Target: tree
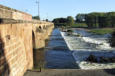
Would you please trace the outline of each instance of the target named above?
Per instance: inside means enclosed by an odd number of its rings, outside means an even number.
[[[114,47],[115,47],[115,30],[112,34],[112,36],[109,41],[111,46]]]
[[[81,22],[85,17],[85,23],[89,26],[87,27],[93,28],[91,27],[95,28],[102,27],[100,28],[105,27],[115,27],[115,12],[109,12],[105,13],[101,12],[92,12],[94,13],[84,14],[78,14],[76,17],[76,21],[79,22]]]
[[[74,20],[72,16],[68,16],[67,19],[67,24],[68,26],[72,26],[74,24]]]
[[[115,16],[113,16],[111,17],[112,23],[112,27],[115,27]]]
[[[40,20],[40,17],[38,16],[34,16],[31,18],[35,19]]]
[[[75,21],[79,23],[81,23],[85,22],[85,18],[86,14],[78,14],[75,18],[77,19]]]
[[[106,27],[105,21],[106,23],[106,17],[104,15],[103,17],[99,17],[99,27],[101,28]]]
[[[56,26],[66,26],[67,24],[67,19],[65,18],[56,18],[52,21],[55,25]]]
[[[93,27],[97,27],[97,17],[95,15],[89,14],[86,16],[86,23],[88,26],[88,27],[92,28]]]
[[[47,22],[50,20],[46,19]]]
[[[105,15],[110,16],[115,16],[115,12],[109,12]]]
[[[86,15],[86,22],[88,26],[89,27],[93,27],[94,29],[94,27],[98,28],[99,26],[99,21],[100,23],[99,18],[102,19],[99,17],[105,16],[105,13],[92,12],[94,13],[90,13]],[[101,20],[101,22],[102,22],[102,21]]]
[[[108,12],[107,15],[107,22],[106,20],[108,27],[114,27],[115,25],[115,12]]]

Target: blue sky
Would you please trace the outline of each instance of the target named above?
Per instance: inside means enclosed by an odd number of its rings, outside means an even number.
[[[97,12],[104,12],[115,11],[115,0],[39,0],[40,2],[40,15],[41,19],[45,19],[48,18],[50,20],[54,19],[52,18],[64,17],[71,16],[75,17],[78,13],[82,13]],[[37,4],[36,5],[36,0],[0,0],[0,4],[10,7],[26,12],[33,15],[37,15],[38,11]]]

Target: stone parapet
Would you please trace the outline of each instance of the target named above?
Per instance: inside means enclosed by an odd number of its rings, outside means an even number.
[[[15,9],[11,8],[1,5],[0,6],[0,18],[5,18],[19,20],[24,20],[31,21],[32,19],[32,15],[29,14]]]

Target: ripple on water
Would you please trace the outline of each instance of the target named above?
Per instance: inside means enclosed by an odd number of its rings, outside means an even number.
[[[94,35],[87,32],[83,30],[75,30],[74,34],[77,33],[75,34],[80,34],[84,37],[69,36],[67,36],[65,32],[61,32],[62,36],[65,40],[67,44],[67,45],[72,52],[73,50],[73,54],[75,61],[76,59],[76,62],[79,66],[81,69],[104,69],[115,68],[115,63],[106,63],[102,64],[104,63],[98,64],[100,63],[94,63],[86,62],[85,60],[88,56],[92,54],[96,56],[97,57],[102,57],[100,56],[105,57],[115,57],[115,48],[110,47],[108,41],[106,40],[108,40],[107,36]]]

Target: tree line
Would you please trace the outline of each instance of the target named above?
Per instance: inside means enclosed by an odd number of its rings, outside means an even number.
[[[76,22],[84,22],[89,26],[87,27],[96,28],[111,27],[115,27],[115,12],[109,12],[105,13],[93,12],[94,13],[84,14],[78,14],[76,17]]]
[[[70,26],[74,24],[74,18],[71,16],[66,17],[68,18],[56,18],[52,21],[55,25],[56,26]]]
[[[92,12],[94,13],[82,14],[77,14],[75,18],[77,19],[73,20],[75,19],[71,16],[66,17],[68,18],[55,18],[53,21],[56,26],[70,26],[74,24],[75,23],[86,23],[89,28],[96,28],[111,27],[115,27],[115,12],[105,12],[107,13],[103,12]]]

